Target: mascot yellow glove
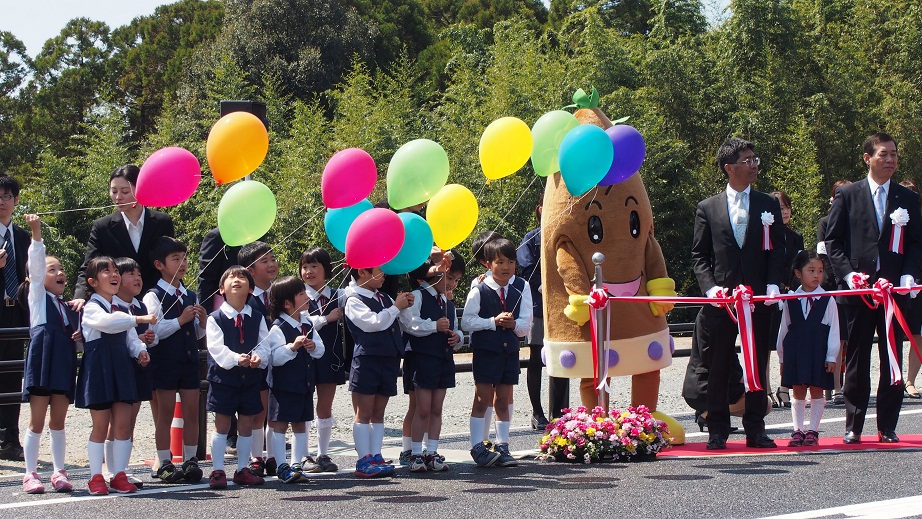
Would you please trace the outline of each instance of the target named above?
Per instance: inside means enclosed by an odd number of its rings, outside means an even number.
[[[568,300],[569,304],[565,307],[564,312],[565,316],[576,323],[580,326],[584,325],[590,318],[590,309],[586,301],[587,301],[588,295],[570,295]]]
[[[657,278],[648,281],[646,285],[646,291],[651,296],[668,296],[672,297],[676,296],[674,279],[668,278]],[[665,314],[673,309],[676,304],[665,302],[652,302],[649,303],[652,314],[657,317]]]

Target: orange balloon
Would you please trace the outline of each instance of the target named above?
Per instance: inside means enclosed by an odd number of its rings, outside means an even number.
[[[210,131],[206,146],[206,158],[217,184],[223,184],[232,182],[252,173],[263,163],[268,151],[268,133],[261,120],[250,112],[231,112],[219,119]]]

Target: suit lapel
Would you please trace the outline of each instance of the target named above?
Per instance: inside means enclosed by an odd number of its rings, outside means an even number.
[[[867,178],[865,178],[857,182],[860,184],[858,198],[861,202],[856,209],[865,212],[864,218],[866,222],[870,222],[872,233],[876,232],[876,234],[872,234],[879,241],[882,232],[877,228],[877,216],[873,198]],[[892,183],[891,185],[891,194],[892,192]],[[883,225],[886,226],[886,220]],[[888,193],[888,198],[891,196]]]
[[[731,243],[739,248],[733,230],[733,225],[730,219],[728,208],[728,198],[726,189],[718,195],[716,199],[716,203],[717,207],[715,209],[716,216],[719,223],[718,227],[729,241]]]
[[[116,212],[110,216],[109,229],[115,239],[125,250],[135,252],[123,217],[121,212]],[[136,253],[131,255],[136,257]]]
[[[150,249],[149,244],[155,237],[159,235],[158,226],[159,228],[159,220],[154,215],[152,211],[145,207],[144,216],[144,224],[140,241],[139,242],[139,249],[143,250],[146,249]]]

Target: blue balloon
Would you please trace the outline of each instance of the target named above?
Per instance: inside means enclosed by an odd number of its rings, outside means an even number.
[[[359,215],[366,211],[373,209],[373,205],[369,200],[365,199],[354,205],[346,207],[328,210],[325,215],[324,220],[324,228],[329,240],[334,247],[341,252],[345,252],[346,244],[346,237],[352,224]]]
[[[568,191],[574,196],[580,196],[596,186],[605,176],[611,166],[614,154],[612,143],[607,133],[598,126],[583,123],[567,133],[560,145],[559,160],[560,170]]]
[[[422,265],[430,256],[433,245],[433,233],[427,221],[416,213],[406,212],[398,214],[403,223],[405,230],[405,239],[403,245],[395,258],[381,266],[381,270],[386,274],[390,275],[405,274]]]

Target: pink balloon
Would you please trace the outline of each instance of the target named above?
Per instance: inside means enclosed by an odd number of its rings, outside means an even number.
[[[136,199],[142,206],[165,207],[177,205],[189,199],[194,193],[199,185],[201,174],[201,167],[197,158],[190,152],[185,149],[177,147],[167,147],[154,152],[141,166],[136,185]]]
[[[350,148],[338,152],[332,156],[326,165],[322,175],[321,186],[323,203],[328,208],[333,209],[351,206],[368,197],[374,188],[377,178],[377,171],[375,163],[371,156],[363,150],[356,148]]]
[[[402,221],[397,214],[387,208],[374,208],[360,214],[355,220],[347,233],[345,251],[345,261],[352,268],[371,268],[385,264],[397,256],[405,240],[405,230]]]

